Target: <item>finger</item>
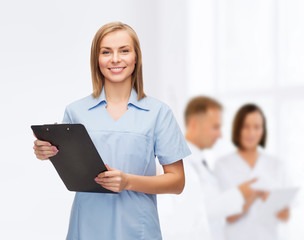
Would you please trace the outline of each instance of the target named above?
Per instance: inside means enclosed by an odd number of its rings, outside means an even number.
[[[37,139],[37,140],[34,141],[34,144],[37,146],[51,146],[51,144],[49,142],[43,141]]]
[[[111,183],[105,183],[99,179],[95,179],[95,182],[100,185],[104,187],[107,186],[108,187],[112,186]]]
[[[109,176],[105,174],[110,170],[107,171],[104,171],[98,174],[98,177],[104,177]],[[106,165],[105,165],[106,167],[108,166]],[[107,169],[108,169],[108,168],[107,167]]]
[[[103,176],[103,177],[98,176],[93,180],[103,182],[108,182],[113,181],[113,177],[107,177]]]
[[[37,150],[44,151],[51,151],[55,153],[56,152],[58,152],[58,150],[56,146],[40,146],[36,148]]]
[[[101,173],[97,176],[100,177],[105,178],[106,177],[110,177],[117,176],[119,173],[116,171],[106,171]]]
[[[263,191],[259,190],[256,192],[261,196],[267,196],[268,192]]]
[[[57,152],[49,151],[39,151],[35,150],[34,153],[37,155],[45,156],[50,157],[54,156],[58,153]]]
[[[57,146],[38,146],[34,145],[33,148],[34,150],[45,151],[51,151],[56,152],[59,150],[55,147]]]
[[[109,164],[105,164],[106,167],[108,171],[111,171],[111,168],[107,165]]]
[[[113,168],[110,168],[108,164],[105,164],[106,167],[108,171],[115,171],[117,169]]]
[[[119,179],[115,177],[107,177],[99,178],[101,177],[97,177],[93,180],[100,182],[101,183],[118,183],[119,181]]]
[[[257,178],[253,178],[251,181],[251,183],[255,182],[259,179]]]
[[[119,177],[111,177],[107,178],[98,178],[98,182],[99,181],[103,183],[117,183],[121,182]]]
[[[105,176],[105,172],[102,172],[98,174],[97,177],[100,178],[104,178]]]
[[[39,151],[35,150],[34,153],[37,157],[37,155],[42,156],[47,157],[47,158],[55,156],[58,152],[48,151]]]
[[[254,178],[248,181],[249,186],[250,185],[258,180],[256,179],[258,178]]]
[[[35,146],[32,148],[36,151],[35,152],[47,153],[45,152],[52,153],[57,153],[58,151],[58,149],[54,146],[48,147],[50,146],[38,146],[40,147]]]
[[[103,183],[106,182],[106,178],[96,177],[94,180],[99,183]],[[112,180],[107,180],[107,182],[110,182]]]

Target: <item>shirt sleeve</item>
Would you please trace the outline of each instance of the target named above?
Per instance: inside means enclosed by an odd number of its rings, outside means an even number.
[[[159,161],[161,165],[165,165],[173,163],[182,159],[186,157],[191,154],[184,137],[171,110],[168,106],[164,104],[161,108],[158,116],[155,129],[154,142],[154,150],[155,156],[157,156]]]
[[[64,116],[62,122],[63,123],[73,123],[71,119],[71,117],[68,110],[68,107],[66,107],[64,114]]]

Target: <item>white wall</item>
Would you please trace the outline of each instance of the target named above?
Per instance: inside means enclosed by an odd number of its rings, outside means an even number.
[[[300,0],[251,0],[247,1],[239,0],[232,0],[228,1],[222,0],[215,1],[211,0],[191,0],[189,7],[189,54],[191,62],[189,66],[189,74],[188,97],[199,94],[210,95],[220,100],[224,106],[224,114],[223,137],[210,153],[210,157],[215,159],[220,156],[234,150],[231,140],[231,129],[233,117],[240,106],[249,102],[254,102],[261,106],[267,116],[268,136],[266,151],[280,159],[286,162],[295,184],[303,189],[298,196],[298,205],[293,209],[289,223],[289,233],[285,239],[292,240],[299,240],[304,239],[304,232],[302,227],[304,207],[304,164],[302,150],[303,146],[304,94],[304,60],[303,55],[304,27],[304,3]]]
[[[89,64],[90,44],[97,29],[107,22],[119,20],[131,25],[138,34],[141,42],[143,54],[145,86],[148,93],[152,95],[158,92],[160,82],[158,69],[160,64],[158,52],[159,47],[159,32],[158,3],[154,1],[74,1],[40,1],[36,0],[22,1],[1,1],[0,12],[0,99],[1,113],[0,123],[1,138],[0,142],[1,154],[0,183],[2,192],[0,200],[0,239],[64,239],[67,231],[70,210],[74,194],[67,191],[50,162],[41,162],[34,157],[32,146],[34,138],[30,129],[30,124],[37,124],[61,122],[65,106],[76,99],[89,95],[91,91],[91,85]]]
[[[170,105],[182,129],[183,129],[183,112],[187,97],[188,82],[187,75],[189,60],[187,57],[188,36],[189,32],[188,7],[188,1],[182,0],[169,0],[161,1],[158,1],[159,16],[158,14],[159,22],[159,34],[158,38],[159,42],[159,47],[157,50],[158,56],[157,60],[159,64],[159,85],[155,94],[158,98]]]

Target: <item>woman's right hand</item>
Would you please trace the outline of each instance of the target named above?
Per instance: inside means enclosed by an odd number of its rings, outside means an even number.
[[[58,153],[58,149],[54,146],[52,146],[49,142],[43,141],[36,139],[34,142],[34,148],[33,146],[34,152],[35,154],[38,159],[43,160],[48,160],[50,156],[51,157],[54,156]]]

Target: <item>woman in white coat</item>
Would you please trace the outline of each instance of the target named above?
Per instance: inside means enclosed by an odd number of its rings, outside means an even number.
[[[263,151],[259,150],[259,146],[265,147],[267,134],[266,123],[265,117],[261,109],[257,106],[253,104],[247,104],[240,108],[235,117],[233,125],[232,138],[233,143],[237,147],[237,151],[227,156],[221,158],[217,163],[215,167],[215,172],[223,190],[236,186],[245,181],[254,178],[259,180],[263,179],[264,183],[275,188],[282,187],[286,182],[286,170],[281,162],[276,159],[265,154]],[[279,222],[286,222],[289,218],[289,208],[282,209],[276,213],[271,222],[267,224],[258,217],[259,210],[270,193],[268,192],[257,191],[256,196],[245,206],[242,214],[231,216],[227,218],[226,234],[228,240],[278,240],[278,226]]]

